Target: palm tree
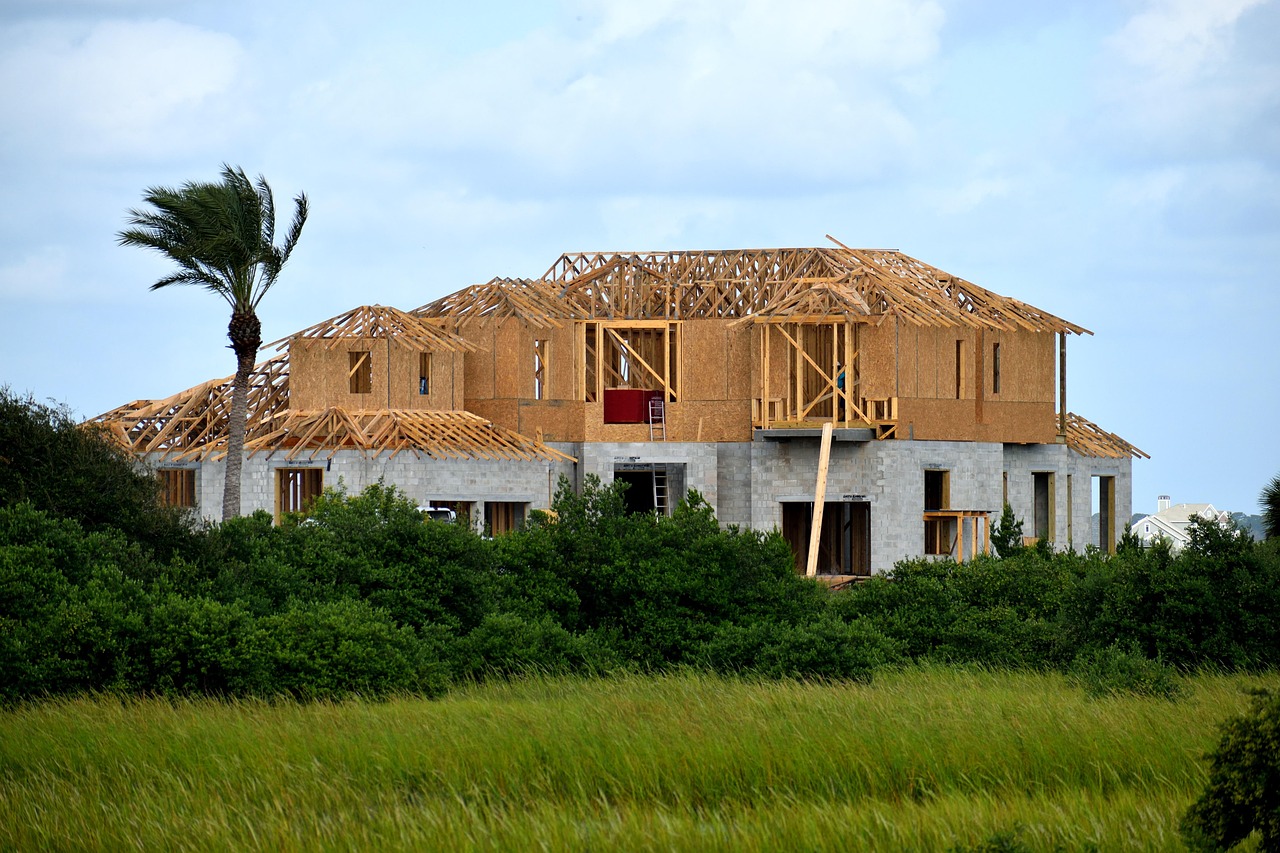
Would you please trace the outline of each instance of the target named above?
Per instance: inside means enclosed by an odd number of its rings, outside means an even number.
[[[1261,492],[1259,499],[1262,509],[1262,519],[1265,538],[1280,538],[1280,474],[1277,474]]]
[[[295,216],[282,245],[275,245],[275,212],[272,190],[262,176],[252,183],[241,168],[223,164],[221,182],[187,182],[179,188],[151,187],[143,197],[151,209],[130,209],[127,220],[132,227],[118,233],[119,245],[154,249],[172,260],[179,269],[151,285],[152,290],[176,284],[201,286],[221,296],[232,307],[228,335],[237,360],[228,433],[226,474],[222,513],[224,519],[239,516],[243,449],[246,429],[249,380],[261,342],[261,324],[255,310],[264,295],[271,288],[296,245],[307,216],[308,206],[305,192],[295,197]]]

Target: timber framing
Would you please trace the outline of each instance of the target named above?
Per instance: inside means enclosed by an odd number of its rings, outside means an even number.
[[[1097,458],[1151,458],[1148,454],[1117,435],[1104,430],[1096,424],[1075,413],[1066,413],[1066,444],[1079,455]]]
[[[751,249],[716,251],[563,254],[539,280],[494,278],[415,309],[415,315],[469,322],[517,317],[534,325],[548,326],[575,319],[648,320],[739,319],[745,322],[880,322],[892,315],[914,325],[1093,334],[1087,329],[1015,299],[1001,296],[894,250],[853,249],[840,245],[831,248]]]
[[[470,341],[450,331],[444,322],[417,315],[392,307],[377,305],[361,306],[306,328],[286,338],[264,345],[264,349],[284,350],[295,340],[321,341],[325,349],[331,349],[351,340],[392,339],[419,352],[447,351],[452,352],[477,351],[477,346]]]
[[[339,450],[356,450],[374,459],[385,452],[392,459],[406,450],[417,458],[505,461],[576,461],[572,457],[492,423],[477,415],[461,411],[373,410],[348,411],[339,407],[332,407],[324,410],[291,412],[260,427],[246,443],[246,451],[251,457],[265,451],[269,456],[282,451],[287,460],[324,458],[331,459]]]
[[[559,477],[580,485],[589,476],[628,482],[631,509],[662,514],[689,488],[712,496],[720,523],[781,531],[792,548],[797,571],[838,582],[889,568],[901,557],[971,558],[990,549],[990,520],[1005,502],[1058,547],[1071,548],[1091,509],[1077,484],[1097,481],[1113,516],[1131,509],[1132,460],[1148,454],[1067,408],[1067,337],[1092,331],[1032,305],[993,292],[892,249],[854,249],[832,239],[826,247],[657,252],[564,253],[539,278],[493,278],[409,310],[365,304],[272,342],[251,376],[244,454],[255,508],[303,507],[307,491],[341,483],[392,482],[426,507],[443,503],[478,526],[551,506]],[[226,457],[232,381],[228,376],[158,400],[137,400],[94,419],[131,451],[170,472],[171,492],[205,512],[218,470],[200,471]],[[1114,524],[1102,532],[1105,546],[1114,548]]]
[[[307,452],[307,459],[330,458],[340,450],[356,450],[369,457],[388,452],[393,457],[407,451],[417,457],[448,459],[572,461],[572,457],[469,412],[418,410],[354,410],[334,406],[321,410],[290,410],[288,403],[288,355],[282,354],[257,365],[251,376],[245,451],[250,457],[282,450],[290,461]],[[136,454],[153,454],[164,460],[178,462],[225,458],[232,377],[207,382],[161,400],[140,400],[112,410],[92,419]]]

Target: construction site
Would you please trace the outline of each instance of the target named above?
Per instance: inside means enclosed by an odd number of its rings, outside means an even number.
[[[561,476],[579,489],[587,477],[626,482],[629,509],[664,515],[691,489],[711,504],[721,524],[783,533],[794,551],[797,571],[837,582],[888,570],[898,560],[929,555],[965,560],[990,549],[990,527],[1009,503],[1030,541],[1044,539],[1055,549],[1115,548],[1119,521],[1131,514],[1131,464],[1143,451],[1067,408],[1067,344],[1070,336],[1093,334],[1085,328],[947,273],[895,250],[853,249],[836,242],[831,248],[564,254],[538,279],[493,279],[410,310],[364,305],[265,345],[251,381],[243,474],[243,512],[299,513],[326,486],[356,491],[380,480],[493,536],[519,528],[532,510],[548,509]],[[231,378],[214,379],[164,399],[134,401],[96,417],[160,474],[167,501],[219,521],[231,394]],[[1090,536],[1092,515],[1100,515],[1095,542]]]

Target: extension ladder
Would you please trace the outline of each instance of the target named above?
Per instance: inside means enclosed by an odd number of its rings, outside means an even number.
[[[650,440],[666,440],[665,410],[664,399],[657,397],[649,399],[649,408],[648,417],[650,433]]]

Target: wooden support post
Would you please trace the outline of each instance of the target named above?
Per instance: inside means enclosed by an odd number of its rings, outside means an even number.
[[[855,370],[854,362],[856,347],[855,335],[858,327],[852,323],[846,323],[845,330],[844,364],[845,374],[844,405],[845,411],[844,426],[848,426],[852,415],[852,411],[855,398],[853,392],[855,388],[859,388],[859,406],[861,406],[861,386],[859,372]]]
[[[1066,331],[1059,333],[1059,404],[1060,408],[1059,417],[1059,435],[1066,436],[1066,418],[1067,414],[1066,399]]]
[[[771,369],[770,352],[770,339],[771,331],[767,324],[761,324],[762,366],[762,425],[767,430],[770,425],[769,419],[768,402],[770,391],[770,373]]]
[[[812,517],[812,524],[807,561],[806,575],[813,578],[817,573],[817,564],[830,455],[830,451],[833,433],[833,424],[828,421],[823,426],[818,467],[814,507]]]
[[[975,388],[975,419],[977,424],[982,424],[984,420],[985,376],[986,369],[985,360],[985,338],[984,329],[980,327],[976,331],[975,342],[974,374]]]

